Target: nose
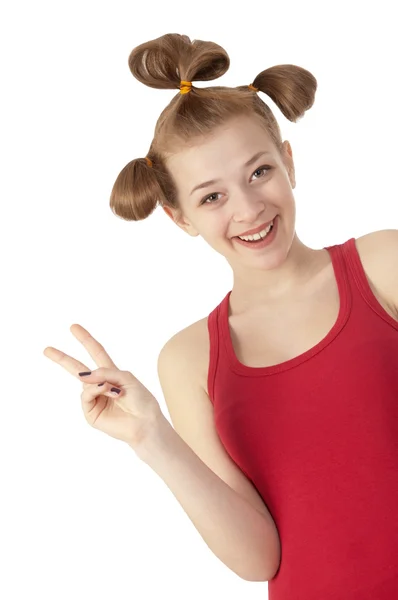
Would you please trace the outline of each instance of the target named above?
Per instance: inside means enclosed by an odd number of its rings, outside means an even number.
[[[248,224],[248,229],[250,228],[250,224],[257,223],[261,220],[260,215],[265,213],[266,205],[264,198],[255,197],[249,193],[242,193],[235,195],[233,202],[233,213],[235,222]]]

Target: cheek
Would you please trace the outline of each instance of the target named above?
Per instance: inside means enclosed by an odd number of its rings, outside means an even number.
[[[223,240],[228,239],[229,235],[229,228],[227,224],[225,223],[217,223],[213,228],[213,238],[217,240]]]
[[[212,246],[217,248],[218,247],[225,245],[226,242],[230,242],[229,235],[230,237],[229,230],[226,224],[220,223],[206,223],[202,228],[203,236],[206,241]]]

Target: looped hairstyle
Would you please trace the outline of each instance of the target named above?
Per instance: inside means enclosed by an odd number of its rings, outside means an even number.
[[[113,186],[110,199],[110,206],[113,213],[125,220],[137,221],[147,218],[158,205],[171,207],[181,212],[174,183],[165,163],[172,154],[195,144],[195,139],[202,138],[232,118],[241,115],[255,116],[270,136],[278,151],[282,152],[282,141],[279,126],[271,110],[247,84],[235,88],[220,86],[198,88],[193,85],[191,91],[185,94],[177,93],[159,117],[155,127],[154,136],[147,155],[153,166],[144,158],[134,159],[125,166],[119,174]],[[192,41],[186,36],[175,34],[167,34],[133,48],[128,60],[129,67],[135,78],[149,87],[161,89],[180,89],[180,80],[191,81],[209,81],[222,76],[230,67],[230,60],[226,51],[214,42],[197,40]],[[314,104],[317,81],[309,71],[296,65],[286,64],[271,67],[259,73],[252,82],[253,86],[270,97],[289,121],[296,122]]]

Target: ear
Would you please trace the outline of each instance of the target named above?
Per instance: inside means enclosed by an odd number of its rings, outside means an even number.
[[[166,206],[162,206],[163,209],[167,216],[171,218],[175,224],[179,226],[184,231],[193,237],[200,235],[193,227],[189,221],[185,218],[181,210],[173,208]]]
[[[296,188],[295,171],[292,148],[289,141],[285,140],[282,147],[283,149],[283,161],[285,165],[291,185],[292,189]]]

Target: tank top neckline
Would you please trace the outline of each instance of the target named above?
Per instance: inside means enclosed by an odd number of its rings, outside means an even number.
[[[264,376],[282,372],[293,368],[310,359],[325,348],[329,344],[333,341],[342,329],[348,318],[351,305],[351,298],[345,261],[342,249],[344,245],[349,251],[355,242],[355,238],[351,238],[343,244],[323,247],[328,251],[331,258],[334,273],[337,284],[339,295],[339,310],[337,318],[333,326],[322,340],[310,349],[291,359],[275,365],[260,367],[251,367],[240,362],[236,356],[232,341],[229,325],[229,300],[232,290],[229,291],[219,306],[219,323],[222,341],[230,367],[237,374],[249,376]]]

